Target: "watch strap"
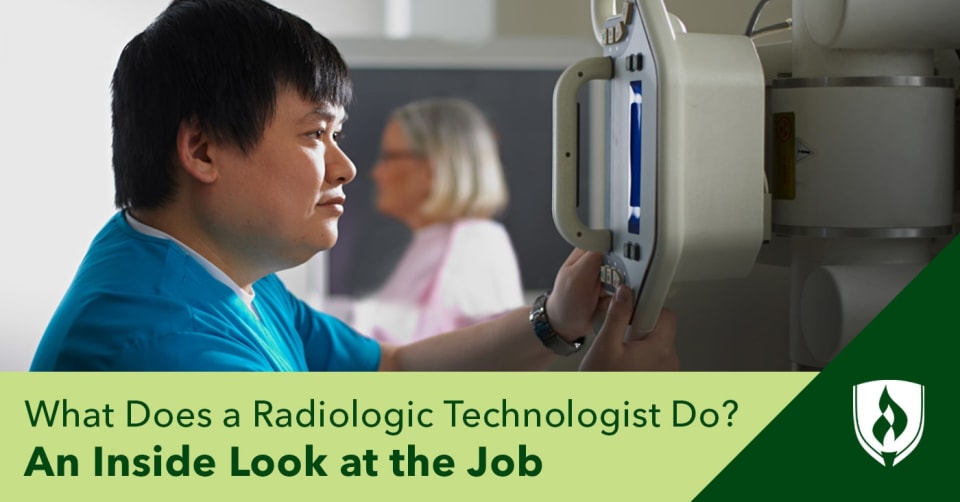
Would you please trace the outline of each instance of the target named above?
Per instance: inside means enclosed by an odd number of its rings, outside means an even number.
[[[531,310],[529,318],[534,332],[543,345],[559,355],[568,356],[579,351],[583,345],[585,338],[581,337],[571,342],[567,341],[555,331],[546,315],[546,303],[549,296],[549,292],[545,292],[536,299]]]

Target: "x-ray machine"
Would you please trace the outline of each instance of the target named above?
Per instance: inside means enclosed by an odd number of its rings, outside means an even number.
[[[796,368],[822,368],[933,258],[936,239],[954,235],[954,164],[956,82],[938,73],[935,57],[941,49],[955,59],[960,42],[960,3],[952,0],[793,0],[792,17],[782,25],[792,28],[792,71],[767,79],[751,34],[765,1],[760,2],[745,36],[689,33],[680,20],[668,12],[662,0],[593,0],[594,23],[604,55],[574,63],[559,77],[554,94],[553,215],[559,233],[574,246],[605,253],[601,279],[610,292],[622,282],[635,290],[636,306],[632,323],[643,332],[651,330],[672,288],[682,282],[746,276],[757,262],[763,243],[786,239],[791,272],[790,357]],[[590,168],[603,170],[605,208],[602,229],[586,225],[578,215],[578,90],[591,79],[605,81],[605,165]]]

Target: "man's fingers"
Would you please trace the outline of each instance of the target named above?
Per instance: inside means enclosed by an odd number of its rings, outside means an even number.
[[[583,288],[583,290],[587,290],[600,287],[600,276],[599,271],[603,261],[603,255],[599,253],[584,251],[576,257],[576,260],[572,262],[569,266],[572,272],[570,286],[577,288]]]
[[[624,285],[618,287],[615,295],[610,301],[605,320],[594,342],[595,345],[601,345],[605,348],[610,348],[622,343],[624,335],[628,327],[632,312],[633,304],[633,294],[631,289]]]
[[[677,356],[675,344],[676,326],[676,314],[670,309],[665,308],[660,311],[658,320],[653,330],[648,333],[640,334],[629,333],[627,344],[636,344],[628,346],[627,351],[635,349],[643,351],[651,361],[657,362],[650,366],[650,370],[669,370],[674,371],[679,369],[679,361]]]
[[[598,301],[596,309],[595,315],[605,316],[610,304],[613,300],[613,296],[605,293],[602,293]]]
[[[602,263],[603,255],[600,253],[586,251],[578,248],[575,248],[567,258],[561,268],[570,267],[581,267],[585,266],[598,269]]]
[[[663,308],[660,313],[658,320],[654,328],[646,337],[652,343],[667,346],[673,346],[676,330],[676,315],[674,311],[668,308]]]
[[[587,251],[578,248],[574,248],[572,252],[570,253],[561,267],[562,268],[566,267],[571,266],[583,256]]]

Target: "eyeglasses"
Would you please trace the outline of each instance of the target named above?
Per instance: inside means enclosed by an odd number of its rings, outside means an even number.
[[[378,162],[390,162],[408,159],[426,160],[426,155],[422,153],[414,151],[402,151],[398,150],[396,151],[381,151],[378,158]]]

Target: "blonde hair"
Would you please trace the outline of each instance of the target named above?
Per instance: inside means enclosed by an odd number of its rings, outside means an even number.
[[[448,98],[436,98],[412,102],[394,110],[390,118],[397,121],[404,132],[412,150],[422,154],[428,159],[433,174],[431,192],[421,209],[422,214],[438,221],[447,221],[465,217],[490,218],[502,211],[508,203],[508,193],[495,134],[486,118],[475,105],[462,99]]]

